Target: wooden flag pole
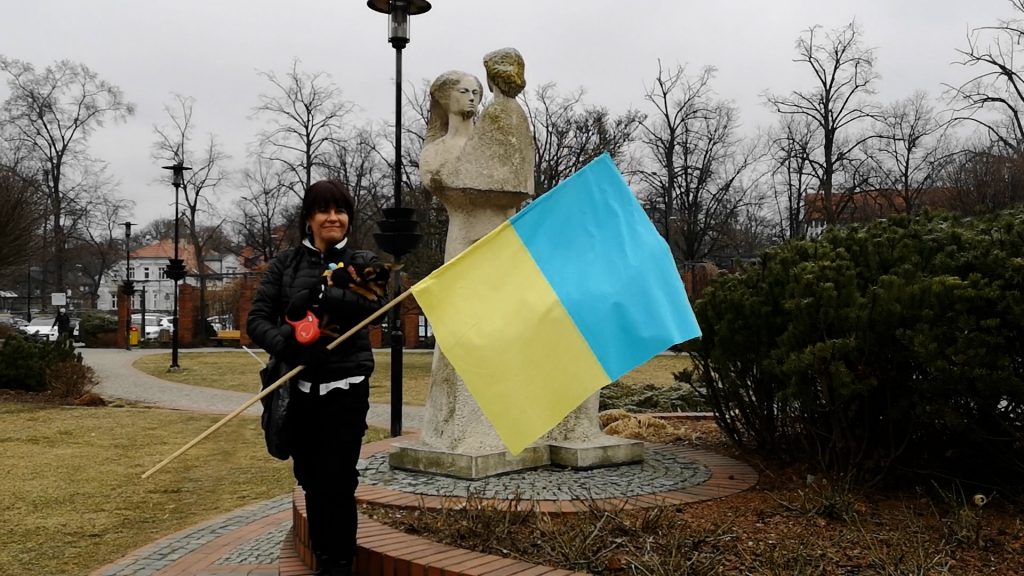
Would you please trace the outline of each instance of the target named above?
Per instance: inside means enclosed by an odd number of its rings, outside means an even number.
[[[142,475],[143,480],[147,478],[187,451],[264,397],[300,373],[306,367],[302,365],[296,367],[283,376],[205,431]],[[405,291],[390,302],[326,346],[329,351],[398,304],[411,294],[411,289]]]

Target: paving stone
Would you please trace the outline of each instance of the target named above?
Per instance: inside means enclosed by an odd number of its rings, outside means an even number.
[[[592,499],[637,496],[672,490],[682,490],[702,483],[710,477],[710,470],[660,445],[648,444],[645,449],[645,461],[636,464],[589,470],[578,470],[550,467],[476,480],[463,480],[392,469],[388,464],[387,453],[379,453],[360,461],[362,483],[420,495],[506,499],[520,498],[542,500]]]

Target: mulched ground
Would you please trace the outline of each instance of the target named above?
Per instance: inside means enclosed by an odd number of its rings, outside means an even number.
[[[61,397],[50,392],[44,392],[32,393],[23,391],[0,389],[0,403],[15,403],[32,404],[55,405],[73,405],[75,400]]]
[[[397,528],[460,547],[596,574],[699,575],[967,575],[990,574],[1012,576],[1024,574],[1024,516],[997,494],[988,494],[984,506],[974,505],[973,494],[959,495],[933,489],[898,493],[870,492],[812,475],[800,468],[779,466],[749,455],[736,453],[711,422],[691,422],[680,428],[680,441],[750,462],[760,473],[760,482],[749,491],[718,500],[689,505],[610,514],[597,510],[571,517],[489,510],[472,501],[459,510],[403,511],[367,506],[368,514]]]

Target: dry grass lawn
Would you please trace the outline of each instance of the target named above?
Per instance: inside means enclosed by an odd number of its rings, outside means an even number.
[[[245,351],[232,352],[182,352],[179,361],[181,371],[174,373],[167,372],[171,354],[157,354],[142,357],[134,363],[134,367],[153,376],[172,381],[195,385],[212,387],[254,394],[259,391],[258,371],[261,366]],[[405,404],[424,405],[429,387],[432,353],[408,352],[403,355],[403,393]],[[674,383],[673,373],[691,366],[688,356],[666,355],[657,356],[624,376],[621,381],[631,384],[653,383],[666,386]],[[370,401],[376,403],[388,403],[390,399],[391,356],[389,351],[376,350],[375,354],[376,368],[371,383]],[[255,352],[265,363],[267,355],[262,352]]]
[[[294,484],[289,463],[277,461],[266,454],[257,418],[239,417],[146,481],[140,475],[217,421],[221,417],[152,409],[124,408],[80,408],[5,402],[0,405],[0,452],[6,461],[0,472],[0,574],[78,575],[87,573],[163,536],[249,504],[287,493]],[[374,440],[383,436],[381,430],[371,430]]]

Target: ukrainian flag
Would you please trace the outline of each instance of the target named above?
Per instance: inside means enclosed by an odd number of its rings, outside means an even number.
[[[608,155],[601,156],[411,288],[431,323],[436,340],[509,450],[515,455],[547,432],[594,392],[673,345],[701,335],[672,255]]]

